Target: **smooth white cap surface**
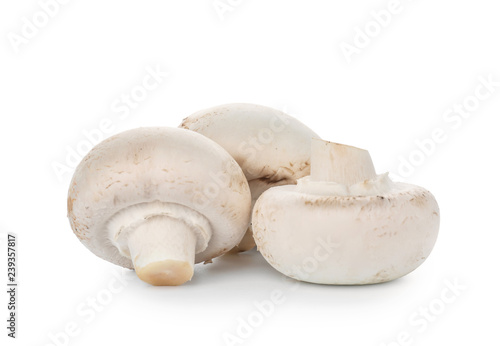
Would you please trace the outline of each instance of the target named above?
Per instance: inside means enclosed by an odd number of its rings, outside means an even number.
[[[298,186],[283,186],[271,188],[262,195],[255,205],[252,222],[255,240],[259,251],[274,268],[286,275],[302,281],[324,284],[352,285],[378,283],[393,280],[409,273],[419,266],[429,255],[437,238],[439,226],[439,209],[436,201],[430,192],[420,187],[402,183],[394,183],[389,191],[381,195],[355,196],[332,196],[301,192]]]

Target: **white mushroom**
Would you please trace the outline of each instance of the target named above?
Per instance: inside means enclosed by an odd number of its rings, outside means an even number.
[[[252,195],[252,205],[264,191],[271,187],[289,184],[296,184],[297,180],[310,174],[310,155],[311,139],[320,137],[298,120],[278,110],[263,106],[252,104],[227,104],[199,111],[184,119],[180,127],[201,133],[219,144],[231,154],[241,167],[248,180]],[[255,246],[250,227],[242,241],[238,246],[238,251],[247,251]]]
[[[409,184],[392,182],[386,174],[376,175],[369,153],[361,149],[319,140],[312,140],[311,175],[299,180],[297,186],[283,186],[271,188],[262,195],[255,205],[253,213],[253,230],[258,249],[270,264],[283,274],[302,281],[324,284],[369,284],[390,281],[407,274],[417,268],[429,256],[437,237],[439,225],[439,208],[432,194],[423,188]]]
[[[244,175],[239,166],[226,151],[213,141],[199,134],[182,129],[162,128],[142,128],[124,132],[105,140],[92,149],[77,167],[70,186],[68,198],[68,215],[73,231],[86,247],[103,259],[124,267],[133,268],[142,280],[154,285],[179,285],[191,279],[195,262],[208,261],[228,251],[241,240],[248,225],[251,205],[250,191]]]

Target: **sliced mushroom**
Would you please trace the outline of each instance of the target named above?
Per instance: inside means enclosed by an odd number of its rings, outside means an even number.
[[[241,240],[247,227],[251,208],[251,195],[245,176],[238,165],[226,151],[213,141],[199,134],[182,129],[162,128],[141,128],[120,133],[100,143],[84,158],[75,171],[69,190],[68,203],[68,215],[73,231],[87,248],[103,259],[127,268],[134,268],[140,279],[153,285],[179,285],[191,279],[195,262],[208,261],[228,251]]]
[[[311,175],[300,179],[297,186],[283,186],[271,188],[262,195],[255,205],[253,213],[253,232],[259,251],[274,268],[286,275],[302,281],[324,284],[350,285],[380,283],[396,279],[416,269],[429,255],[436,241],[439,225],[439,210],[437,202],[431,193],[423,188],[414,185],[392,182],[387,174],[376,175],[369,153],[361,149],[320,140],[312,140]]]
[[[278,110],[254,104],[227,104],[200,111],[184,119],[180,127],[200,133],[218,143],[231,154],[241,167],[248,181],[251,191],[253,204],[264,191],[271,187],[280,185],[295,184],[299,178],[309,175],[310,171],[310,155],[311,139],[320,137],[298,120]],[[255,246],[250,227],[238,247],[239,251],[251,250]]]

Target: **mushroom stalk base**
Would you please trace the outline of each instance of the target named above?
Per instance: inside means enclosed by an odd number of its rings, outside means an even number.
[[[350,146],[326,141],[319,139],[312,139],[311,146],[311,181],[322,182],[334,182],[349,186],[367,180],[373,179],[377,176],[369,152],[365,150]]]
[[[145,222],[136,228],[130,235],[128,239],[128,245],[131,258],[133,262],[136,273],[140,279],[150,284],[158,286],[173,286],[180,285],[190,280],[193,277],[196,247],[196,236],[189,226],[181,220],[163,215],[159,215],[151,217]]]

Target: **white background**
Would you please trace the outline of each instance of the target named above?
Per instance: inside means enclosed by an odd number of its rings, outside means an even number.
[[[19,338],[12,343],[2,322],[0,344],[51,345],[50,334],[59,336],[60,345],[223,345],[226,333],[237,336],[238,324],[259,312],[252,303],[268,300],[275,289],[281,291],[285,300],[242,340],[245,345],[381,345],[407,338],[406,345],[491,345],[499,343],[498,325],[499,201],[499,136],[500,86],[495,86],[488,97],[474,105],[475,92],[482,78],[500,82],[500,8],[493,0],[401,0],[399,10],[378,33],[371,11],[387,10],[389,1],[296,1],[232,0],[232,9],[220,17],[211,0],[199,1],[80,1],[74,0],[62,5],[44,24],[38,1],[3,1],[0,7],[1,26],[0,67],[1,233],[17,232],[19,240]],[[141,126],[177,126],[184,117],[202,108],[230,102],[258,103],[280,109],[300,119],[324,138],[369,149],[379,173],[389,171],[409,182],[427,187],[439,201],[442,217],[439,239],[429,259],[413,273],[392,283],[359,287],[324,286],[287,281],[256,252],[220,258],[210,265],[197,265],[193,281],[181,287],[151,287],[134,277],[134,273],[102,261],[82,246],[72,232],[66,217],[66,197],[71,171],[57,177],[53,165],[66,165],[67,151],[82,148],[85,138],[82,131],[96,130],[103,118],[110,119],[113,129],[104,136]],[[118,98],[140,85],[149,67],[171,72],[123,119],[111,108]],[[371,27],[369,42],[347,60],[341,49],[342,42],[353,45],[357,29],[364,30]],[[422,157],[415,142],[428,140],[436,128],[443,129],[445,139],[428,147],[428,154]],[[462,287],[451,303],[438,302],[447,282],[456,282]],[[444,113],[467,100],[473,109],[464,119]],[[437,313],[417,327],[409,320],[429,305]],[[107,304],[91,315],[86,302],[96,296]],[[16,44],[27,27],[24,17],[32,23],[35,15],[39,28]],[[400,161],[409,158],[418,163],[411,174],[402,174]],[[0,311],[1,321],[7,320],[7,296],[2,294]],[[5,236],[1,244],[1,282],[5,276]],[[62,334],[70,322],[79,333],[67,339]],[[126,286],[113,282],[113,272],[128,279]],[[122,291],[108,296],[106,289],[110,283]]]

